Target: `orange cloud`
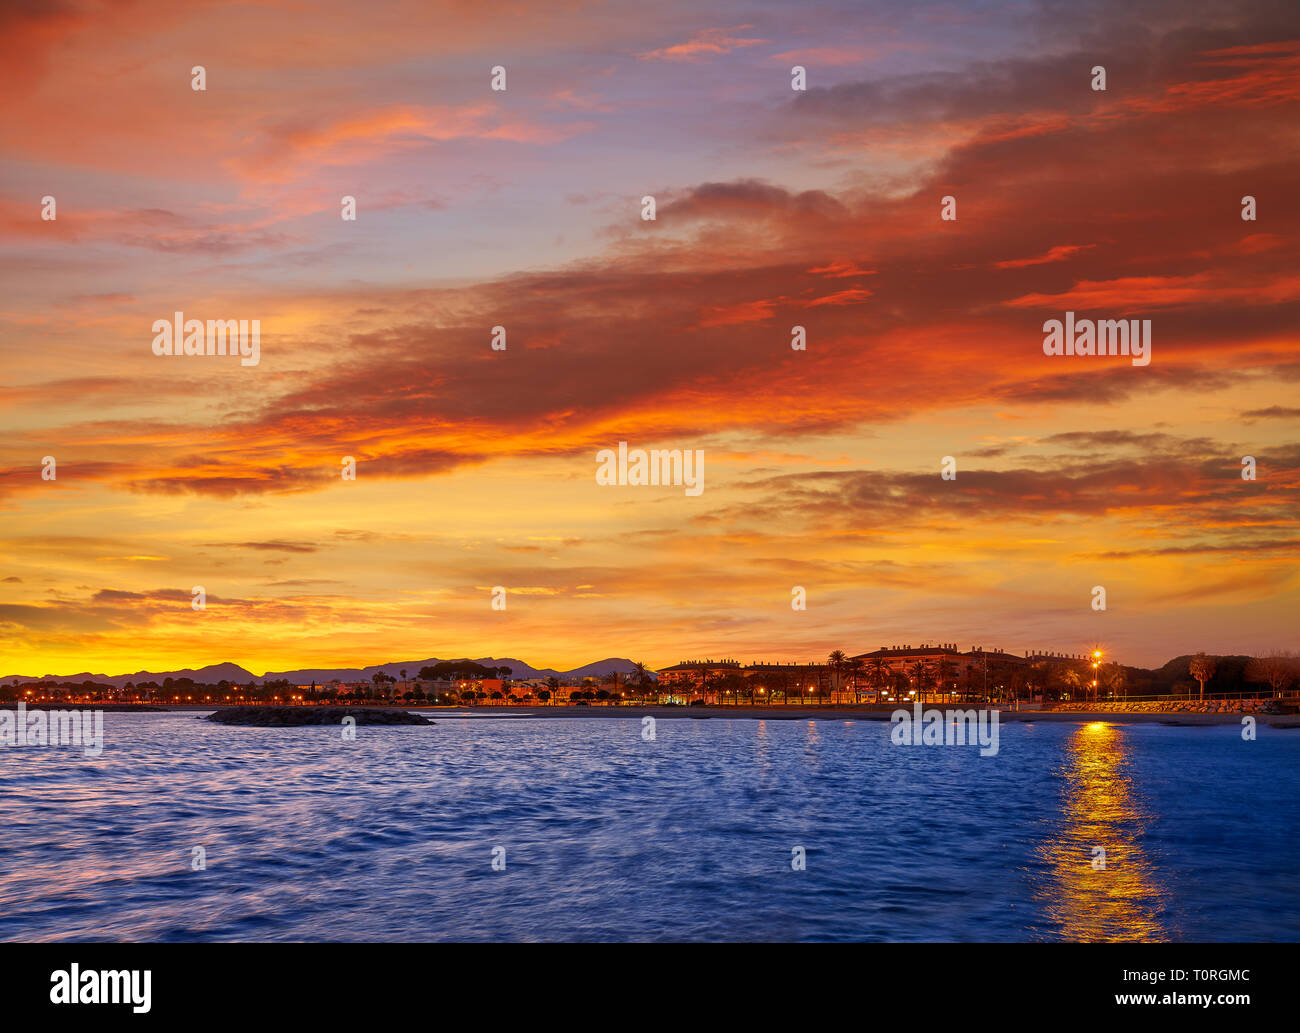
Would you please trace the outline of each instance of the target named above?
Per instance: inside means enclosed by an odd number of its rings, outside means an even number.
[[[693,61],[708,56],[724,55],[733,51],[769,42],[763,39],[734,37],[727,34],[733,31],[749,29],[752,25],[742,25],[729,30],[721,28],[705,30],[686,42],[644,52],[637,55],[640,60]]]
[[[993,263],[995,268],[1004,269],[1012,269],[1054,262],[1063,261],[1095,245],[1058,245],[1039,255],[1027,258],[1006,260]]]
[[[1053,294],[1033,293],[1007,300],[1004,305],[1015,308],[1034,308],[1115,309],[1127,312],[1163,308],[1194,307],[1226,302],[1249,304],[1279,304],[1300,299],[1300,275],[1277,275],[1264,282],[1230,284],[1208,272],[1186,276],[1135,276],[1106,281],[1079,281],[1071,289]]]

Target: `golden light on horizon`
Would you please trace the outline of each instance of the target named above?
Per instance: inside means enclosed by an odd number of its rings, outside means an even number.
[[[1141,846],[1149,817],[1131,793],[1131,783],[1126,773],[1128,746],[1123,728],[1100,720],[1081,725],[1068,742],[1067,791],[1059,834],[1039,849],[1051,870],[1039,894],[1054,928],[1047,931],[1051,937],[1080,942],[1134,941],[1159,943],[1172,937],[1161,917],[1163,892],[1153,864]]]

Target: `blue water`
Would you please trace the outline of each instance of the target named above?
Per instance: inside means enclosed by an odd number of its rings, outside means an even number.
[[[1300,937],[1300,732],[1260,728],[1257,742],[1243,742],[1238,728],[1004,723],[996,758],[962,747],[893,746],[884,722],[660,719],[655,741],[643,741],[639,719],[437,718],[436,727],[360,728],[356,743],[344,743],[335,728],[259,729],[219,727],[188,713],[105,715],[106,751],[93,760],[76,748],[0,748],[0,938],[15,940],[1100,940],[1294,940]],[[206,870],[191,870],[194,846],[206,849]],[[805,848],[806,871],[791,870],[794,847]],[[505,871],[492,870],[493,847],[505,847]],[[1094,870],[1093,847],[1106,850],[1106,869]]]

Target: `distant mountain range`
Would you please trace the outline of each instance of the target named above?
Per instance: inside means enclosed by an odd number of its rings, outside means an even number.
[[[199,668],[156,672],[142,671],[111,676],[88,673],[64,675],[4,675],[0,681],[8,684],[44,680],[79,683],[89,681],[121,688],[128,682],[152,681],[161,684],[167,678],[191,678],[195,683],[215,684],[223,680],[245,686],[248,682],[284,679],[294,684],[325,683],[336,679],[340,681],[369,681],[377,671],[399,679],[403,669],[409,678],[415,678],[421,668],[447,662],[471,662],[487,667],[509,667],[514,679],[556,677],[562,680],[593,676],[598,677],[613,671],[625,674],[634,670],[634,663],[624,658],[608,658],[567,671],[560,671],[550,668],[537,669],[517,659],[488,657],[472,660],[462,658],[446,661],[436,658],[393,662],[359,668],[303,669],[256,675],[241,666],[227,662]]]

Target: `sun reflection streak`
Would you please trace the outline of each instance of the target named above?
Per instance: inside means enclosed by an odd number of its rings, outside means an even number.
[[[1042,897],[1045,913],[1060,939],[1077,942],[1122,941],[1162,942],[1173,938],[1165,917],[1163,892],[1153,862],[1141,844],[1151,819],[1135,797],[1127,775],[1128,749],[1123,728],[1102,721],[1081,726],[1068,741],[1069,760],[1065,772],[1064,824],[1058,836],[1039,848],[1050,871]],[[1094,847],[1104,848],[1104,868],[1094,869]]]

